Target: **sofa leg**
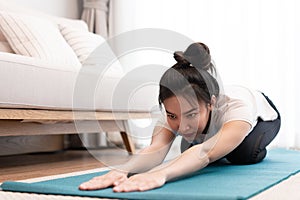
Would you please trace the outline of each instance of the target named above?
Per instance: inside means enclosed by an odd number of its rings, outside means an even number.
[[[124,144],[126,148],[126,149],[130,155],[135,153],[135,146],[130,136],[130,134],[129,136],[126,132],[122,131],[120,133]]]

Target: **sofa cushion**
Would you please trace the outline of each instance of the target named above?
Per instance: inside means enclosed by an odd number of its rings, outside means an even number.
[[[142,74],[119,75],[115,73],[107,73],[103,76],[98,77],[96,74],[83,71],[82,75],[75,69],[70,67],[68,70],[55,66],[50,65],[43,60],[31,57],[27,57],[16,54],[0,53],[0,72],[1,76],[0,81],[0,108],[30,108],[47,109],[70,110],[74,109],[79,110],[95,109],[101,111],[150,111],[157,102],[157,95],[158,90],[156,86],[152,87],[148,85],[142,85],[141,83],[150,82],[146,79],[159,79],[160,76],[154,77],[148,76],[149,72]]]
[[[90,54],[99,46],[105,42],[105,40],[102,36],[95,34],[94,34],[85,30],[74,28],[70,26],[59,24],[59,28],[61,32],[61,33],[67,42],[71,47],[77,56],[80,62],[83,63]]]
[[[21,55],[35,57],[45,60],[57,65],[68,65],[76,67],[80,67],[81,65],[76,55],[72,49],[67,43],[62,36],[56,24],[48,20],[44,19],[39,19],[35,17],[24,15],[19,15],[14,13],[4,12],[0,12],[0,28],[10,45],[14,52]]]
[[[116,75],[119,76],[124,73],[123,67],[119,61],[111,48],[103,37],[97,34],[92,33],[87,30],[80,29],[74,28],[69,25],[64,25],[60,24],[59,27],[62,34],[65,39],[74,51],[82,64],[82,67],[86,67],[92,65],[98,65],[105,68],[105,72],[103,71],[106,75],[109,74],[112,76]],[[105,62],[110,61],[109,64]]]
[[[7,40],[3,34],[1,30],[0,31],[0,52],[14,53],[14,52],[10,46]]]
[[[7,41],[0,41],[0,52],[13,53],[14,53],[14,52]]]
[[[6,41],[7,43],[7,40],[3,34],[1,30],[0,33],[0,41],[3,42],[1,41]]]

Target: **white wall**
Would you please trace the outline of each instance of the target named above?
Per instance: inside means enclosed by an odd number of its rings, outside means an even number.
[[[114,36],[122,33],[145,28],[166,29],[186,36],[194,41],[200,41],[206,43],[210,49],[214,60],[225,85],[238,84],[263,91],[273,100],[280,112],[283,120],[280,133],[275,140],[277,145],[287,147],[300,147],[299,117],[300,113],[300,83],[299,76],[300,70],[299,66],[300,62],[300,36],[300,0],[242,0],[159,0],[113,0],[113,24],[111,24],[111,34]],[[146,52],[144,57],[140,56],[144,48],[137,48],[130,51],[131,60],[127,59],[127,66],[139,66],[137,61],[142,61],[143,65],[160,64],[166,66],[172,66],[165,57],[166,63],[160,58]],[[168,56],[170,62],[174,62],[171,51]],[[157,42],[162,37],[154,36]],[[161,54],[161,49],[153,49]],[[179,43],[177,39],[173,43]]]
[[[19,6],[29,7],[29,8],[43,12],[53,15],[62,17],[66,17],[76,19],[80,18],[82,9],[82,4],[83,0],[10,0],[9,3],[13,3]]]

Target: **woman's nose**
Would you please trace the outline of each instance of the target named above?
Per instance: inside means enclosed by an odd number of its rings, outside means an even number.
[[[184,133],[185,133],[190,130],[191,126],[189,125],[190,124],[184,121],[181,121],[179,125],[179,132]]]

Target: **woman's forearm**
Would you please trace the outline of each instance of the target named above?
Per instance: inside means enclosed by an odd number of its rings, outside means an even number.
[[[177,158],[173,160],[156,167],[151,170],[151,172],[156,171],[161,171],[166,177],[166,181],[192,173],[205,167],[210,163],[209,159],[206,153],[203,152],[202,145],[198,145],[191,148],[186,151],[180,156]]]
[[[215,161],[223,157],[229,153],[234,149],[242,142],[250,128],[250,126],[247,122],[239,121],[232,121],[227,123],[222,127],[218,133],[208,140],[201,144],[194,146],[187,150],[180,156],[176,159],[168,163],[158,167],[153,170],[158,170],[166,177],[166,181],[185,175],[192,173],[205,167],[210,163]]]
[[[161,164],[165,158],[175,138],[174,134],[164,127],[156,126],[153,133],[152,138],[151,145],[143,149],[139,152],[138,153],[131,156],[132,157],[128,162],[121,166],[120,167],[121,170],[132,173],[142,173],[147,171]]]
[[[147,147],[136,154],[131,156],[133,157],[126,163],[120,166],[118,166],[118,169],[126,172],[135,173],[142,173],[147,171],[161,164],[163,161],[170,147],[170,145],[165,145],[167,146],[160,148],[162,149],[156,149],[155,147],[151,146]]]

